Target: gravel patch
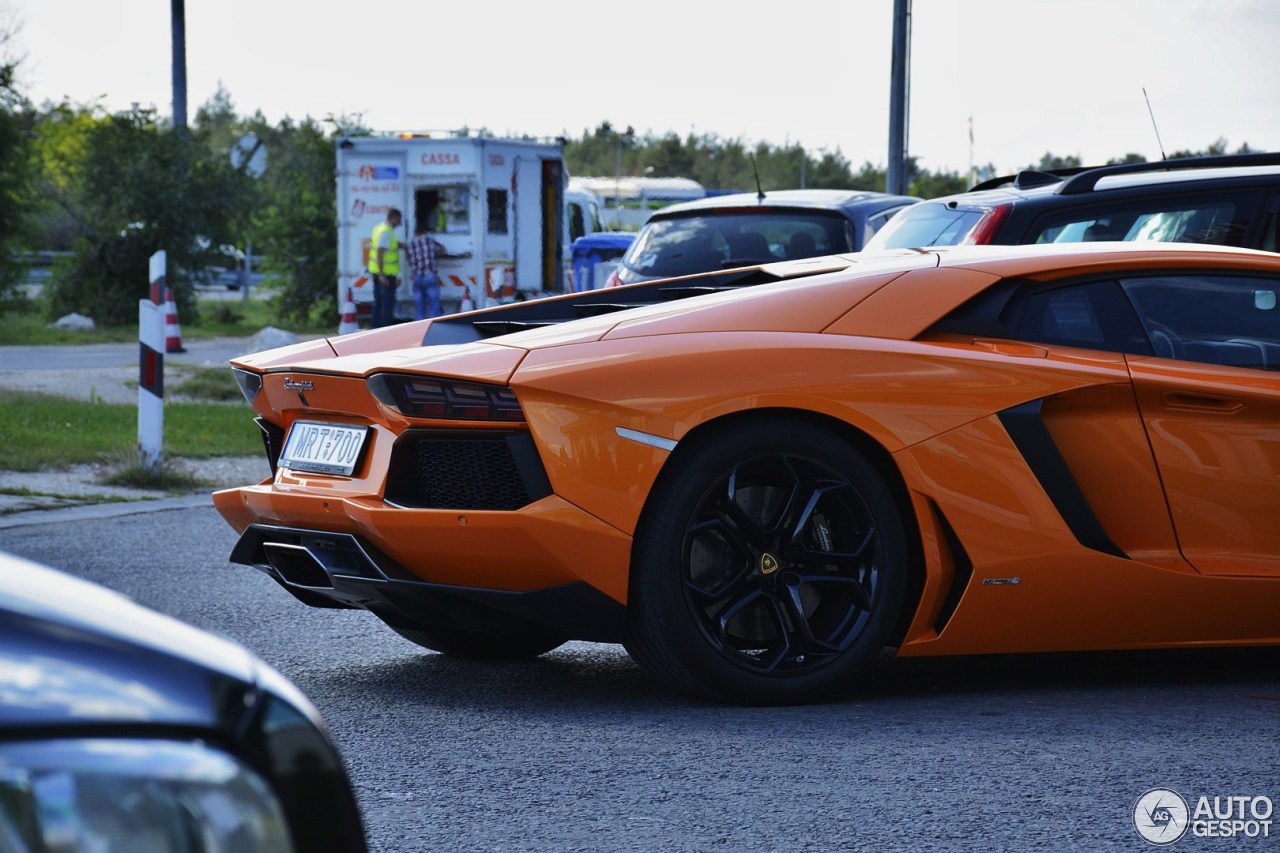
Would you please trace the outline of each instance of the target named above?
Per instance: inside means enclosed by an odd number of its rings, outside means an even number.
[[[145,501],[173,497],[174,493],[163,490],[151,490],[103,485],[100,481],[114,470],[105,462],[72,466],[66,469],[29,472],[0,471],[0,515],[31,510],[48,509],[114,501]],[[248,457],[221,457],[206,459],[172,459],[172,464],[178,469],[189,473],[207,483],[182,494],[208,494],[217,489],[248,485],[259,482],[270,476],[269,466],[264,456]]]
[[[139,397],[139,367],[130,365],[91,368],[32,370],[0,370],[0,389],[41,393],[90,402],[113,404],[137,404]],[[165,386],[179,385],[184,376],[181,366],[166,369]],[[166,388],[165,400],[171,402],[189,399]]]

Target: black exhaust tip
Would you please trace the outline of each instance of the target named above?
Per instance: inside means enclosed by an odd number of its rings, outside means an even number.
[[[264,542],[262,546],[267,561],[283,580],[291,584],[313,588],[333,588],[332,580],[321,564],[313,557],[308,549],[302,546],[271,542]]]

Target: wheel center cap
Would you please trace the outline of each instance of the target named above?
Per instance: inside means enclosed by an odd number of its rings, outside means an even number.
[[[759,561],[759,570],[761,574],[767,576],[772,574],[780,568],[780,564],[777,558],[772,554],[768,552],[761,553]]]

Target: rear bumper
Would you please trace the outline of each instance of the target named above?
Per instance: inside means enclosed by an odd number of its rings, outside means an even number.
[[[621,643],[625,629],[625,605],[582,581],[519,591],[441,584],[423,580],[355,534],[258,524],[251,524],[244,530],[230,557],[231,561],[260,569],[306,605],[320,607],[367,609],[387,623],[410,629],[425,625],[454,626],[479,631],[505,632],[524,623],[552,629],[572,639]]]
[[[252,524],[351,534],[405,570],[411,578],[442,586],[525,592],[583,582],[620,603],[626,603],[632,537],[554,494],[515,510],[464,510],[397,507],[377,495],[355,490],[364,484],[338,478],[317,476],[287,480],[283,472],[272,482],[215,492],[212,501],[225,520],[241,534]]]

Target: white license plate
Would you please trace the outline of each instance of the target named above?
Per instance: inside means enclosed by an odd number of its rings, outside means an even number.
[[[321,422],[297,421],[292,424],[279,461],[280,466],[294,470],[351,476],[360,459],[369,428]]]

